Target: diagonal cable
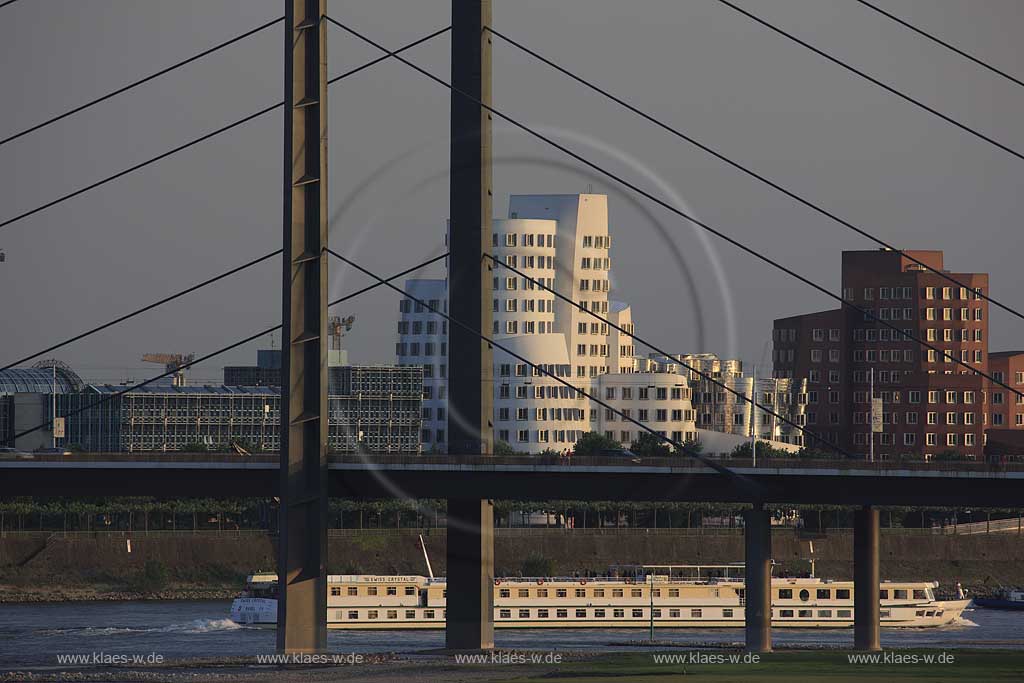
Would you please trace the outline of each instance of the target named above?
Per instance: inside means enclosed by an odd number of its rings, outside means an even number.
[[[744,252],[837,301],[842,305],[861,313],[865,320],[874,321],[894,331],[902,339],[912,340],[924,348],[934,351],[950,362],[957,364],[1024,399],[1024,393],[936,347],[881,318],[873,311],[862,308],[792,269],[776,261],[709,224],[694,217],[644,189],[581,155],[530,127],[459,89],[435,75],[402,57],[392,53],[379,44],[352,28],[327,17],[334,24],[388,54],[422,74],[512,125],[553,147],[656,204],[712,234]]]
[[[852,66],[775,25],[727,0],[716,0],[720,3],[800,45],[831,62],[920,108],[964,131],[1024,161],[1024,154],[967,125],[912,97],[857,68]]]
[[[10,136],[0,140],[0,146],[54,123],[141,85],[220,50],[283,21],[284,17],[279,17],[212,47],[206,50],[120,88],[35,125]]]
[[[67,413],[58,417],[70,417],[81,413],[135,390],[170,376],[183,369],[188,368],[232,350],[266,335],[281,329],[283,325],[276,325],[253,334],[222,348],[183,364],[177,369],[163,373],[119,391],[103,396],[96,401]],[[448,257],[448,251],[438,256],[395,274],[384,280],[377,278],[376,282],[328,303],[328,307],[350,300],[399,278],[403,277]],[[10,440],[11,447],[21,437],[52,425],[54,419],[50,419],[29,429],[14,434]]]
[[[10,369],[94,334],[172,301],[244,270],[278,255],[282,253],[282,248],[271,253],[252,260],[225,272],[184,289],[157,301],[62,341],[30,355],[0,367],[0,372]]]
[[[77,196],[138,170],[241,125],[283,106],[283,102],[278,102],[177,147],[166,152],[130,167],[106,178],[74,191],[9,219],[0,222],[0,229]],[[384,57],[373,60],[329,80],[328,83],[334,83],[364,70],[388,58],[390,54]],[[402,47],[396,53],[410,49],[449,30],[450,25]]]
[[[734,476],[739,476],[730,469],[710,459],[685,445],[659,433],[653,429],[576,386],[540,365],[534,363],[479,331],[430,305],[427,301],[420,299],[397,286],[385,281],[377,275],[344,256],[328,248],[328,253],[397,292],[403,295],[451,323],[526,364],[534,370],[551,378],[593,402],[620,416],[623,420],[631,422],[679,451],[695,459],[719,473]]]
[[[613,101],[650,122],[697,147],[707,153],[793,199],[807,207],[885,248],[898,254],[928,271],[960,287],[971,288],[942,269],[936,269],[909,253],[903,251],[886,241],[802,196],[745,165],[730,158],[724,154],[645,112],[627,101],[545,57],[532,49],[490,27],[486,27],[489,32],[581,84]],[[979,293],[981,298],[1023,320],[1023,313],[983,293]]]
[[[484,255],[493,262],[533,283],[539,288],[550,292],[556,297],[614,329],[658,353],[677,362],[690,371],[717,386],[727,391],[743,401],[795,428],[805,435],[820,443],[824,443],[841,455],[852,458],[856,456],[791,420],[777,413],[770,408],[746,396],[744,392],[737,391],[710,375],[676,358],[670,353],[639,337],[613,322],[550,287],[540,280],[531,277],[517,268],[506,263],[490,254]],[[756,396],[756,383],[753,387],[753,392]]]
[[[944,40],[928,32],[866,0],[855,0],[861,4],[926,38],[952,51],[986,69],[1024,88],[1024,82],[1004,71],[972,55]]]
[[[19,0],[7,0],[4,2],[0,3],[0,9],[1,9],[18,1]]]

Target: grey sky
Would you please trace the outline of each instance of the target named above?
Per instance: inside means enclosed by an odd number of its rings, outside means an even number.
[[[957,130],[710,0],[620,2],[611,0],[494,0],[494,26],[859,225],[905,248],[945,249],[948,268],[990,272],[993,296],[1023,309],[1020,220],[1024,162]],[[280,246],[281,117],[277,112],[0,231],[7,262],[0,265],[0,363],[8,361]],[[711,237],[721,267],[728,273],[740,334],[731,340],[709,258],[691,226],[659,208],[629,201],[620,189],[509,126],[495,125],[495,210],[502,216],[510,193],[607,192],[610,196],[615,296],[632,303],[638,333],[671,350],[731,352],[756,362],[775,318],[832,307],[830,300]],[[874,246],[496,41],[494,51],[495,106],[662,195],[655,176],[708,222],[837,291],[840,250]],[[385,63],[332,87],[330,104],[332,244],[383,274],[398,271],[437,253],[447,212],[447,91],[398,63]],[[0,138],[282,14],[280,0],[24,0],[0,11]],[[276,28],[0,149],[0,221],[99,179],[281,99],[281,32]],[[1024,88],[1011,84],[849,0],[745,0],[746,7],[1018,150],[1024,150]],[[138,359],[146,351],[208,352],[278,321],[280,267],[275,261],[57,353],[89,377],[147,376]],[[1015,0],[885,0],[884,7],[1017,76],[1024,76],[1024,6]],[[449,23],[450,3],[444,0],[333,0],[330,14],[395,48]],[[365,296],[343,311],[358,318],[348,342],[354,362],[392,362],[397,296],[381,290]],[[328,47],[332,75],[379,55],[375,50],[332,28]],[[993,308],[992,349],[1024,346],[1024,323]],[[705,348],[699,348],[686,280],[665,239],[681,250],[702,302]],[[414,61],[448,78],[448,36],[411,52]],[[194,377],[218,378],[221,364],[253,361],[256,343],[194,370]],[[369,282],[334,265],[330,284],[333,297]]]

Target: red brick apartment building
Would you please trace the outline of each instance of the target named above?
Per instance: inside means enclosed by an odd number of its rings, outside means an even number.
[[[987,273],[946,273],[966,286],[961,287],[892,250],[842,252],[842,283],[843,298],[875,314],[883,323],[849,307],[774,320],[774,376],[808,378],[808,393],[797,398],[806,403],[806,428],[849,452],[866,457],[870,448],[870,373],[873,368],[875,396],[883,399],[883,432],[875,435],[875,458],[928,457],[951,449],[970,457],[982,457],[988,420],[988,381],[975,372],[990,372],[988,347],[988,302],[977,294],[988,294],[989,282]],[[904,252],[939,272],[944,270],[942,251]],[[1003,423],[1013,422],[1023,410],[1010,396],[1002,396]],[[1018,372],[1024,372],[1024,354],[1005,361],[998,353],[995,363],[1018,363],[1004,370],[1010,385]],[[932,350],[902,336],[901,330],[928,342]],[[970,369],[954,362],[951,358],[962,360]]]

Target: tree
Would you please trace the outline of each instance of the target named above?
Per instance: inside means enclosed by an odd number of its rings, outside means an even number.
[[[599,455],[605,450],[621,450],[621,445],[615,441],[598,432],[585,432],[574,445],[573,455],[577,457]]]
[[[702,442],[695,440],[687,440],[682,445],[690,452],[699,454],[703,452],[703,446]]]
[[[965,460],[965,457],[958,451],[951,449],[946,449],[933,456],[933,460],[937,462],[953,462]]]
[[[499,439],[495,442],[495,456],[515,456],[515,451],[510,442]]]
[[[536,553],[532,553],[522,562],[521,569],[523,576],[532,577],[550,577],[553,573],[553,562],[551,559]]]
[[[671,455],[671,448],[665,441],[651,433],[644,431],[639,434],[637,439],[631,443],[630,450],[635,454],[642,457],[667,457]]]
[[[196,441],[184,443],[179,451],[189,453],[199,453],[208,452],[209,449],[205,443]]]
[[[758,440],[757,445],[756,452],[759,457],[766,458],[780,458],[789,456],[790,454],[784,450],[775,448],[765,441]],[[735,447],[729,457],[740,458],[752,458],[753,454],[750,442],[745,442]]]
[[[809,447],[805,447],[797,452],[796,456],[801,459],[833,459],[837,457],[835,452]]]

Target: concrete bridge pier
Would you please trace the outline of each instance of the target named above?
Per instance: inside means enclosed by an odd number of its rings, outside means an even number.
[[[865,506],[854,514],[854,646],[856,650],[873,651],[881,651],[880,638],[880,613],[879,590],[880,581],[879,564],[879,510],[870,506]]]
[[[763,504],[757,503],[753,508],[744,513],[745,523],[745,634],[746,650],[753,652],[771,652],[771,522],[769,512],[764,509]]]
[[[450,650],[480,650],[494,648],[494,557],[493,504],[491,500],[468,499],[448,499],[447,558],[447,598],[446,647]]]

